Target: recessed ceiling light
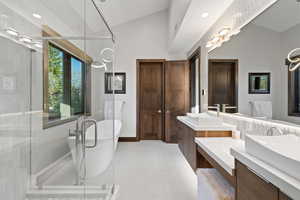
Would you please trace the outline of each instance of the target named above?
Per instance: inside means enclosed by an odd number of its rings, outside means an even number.
[[[42,16],[36,13],[31,14],[34,15],[32,16],[38,19],[41,19],[42,17]]]
[[[7,34],[14,36],[18,36],[19,33],[14,29],[12,28],[8,28],[5,30]]]
[[[205,18],[209,16],[210,15],[206,12],[201,15],[203,19],[204,18]]]

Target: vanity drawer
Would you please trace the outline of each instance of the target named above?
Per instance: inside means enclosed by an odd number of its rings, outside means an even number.
[[[273,184],[269,183],[260,177],[247,167],[238,161],[236,161],[236,200],[278,200],[279,198],[279,192],[278,190]]]

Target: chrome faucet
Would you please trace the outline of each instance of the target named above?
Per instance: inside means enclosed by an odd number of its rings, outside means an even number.
[[[280,128],[276,127],[272,127],[268,129],[266,135],[269,136],[274,136],[274,134],[273,130],[276,130],[279,134],[280,135],[284,135],[284,133]]]
[[[228,106],[228,104],[222,104],[222,112],[225,113],[226,113],[226,110],[231,109],[235,109],[238,107],[234,106]]]
[[[215,106],[208,106],[208,109],[215,109],[217,112],[217,117],[221,116],[220,115],[220,104],[215,104]]]

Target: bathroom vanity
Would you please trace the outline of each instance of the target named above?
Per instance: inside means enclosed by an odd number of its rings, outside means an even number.
[[[236,160],[235,164],[236,168],[236,200],[249,200],[247,199],[255,200],[259,200],[263,199],[270,200],[293,200],[290,198],[282,192],[278,188],[268,181],[266,180],[255,172],[253,170],[242,163],[240,161]]]
[[[202,126],[197,126],[193,124],[188,121],[186,116],[179,116],[181,117],[177,117],[177,131],[179,148],[194,171],[195,170],[200,166],[206,168],[210,168],[211,166],[202,156],[197,153],[197,146],[195,142],[195,138],[200,137],[232,137],[232,133],[235,128],[234,126],[231,126],[227,124],[224,124],[221,126],[216,127],[212,126],[200,127]]]

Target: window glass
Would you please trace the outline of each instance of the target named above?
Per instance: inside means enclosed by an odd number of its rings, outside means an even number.
[[[51,120],[61,118],[61,111],[63,107],[64,101],[64,62],[63,64],[64,58],[64,53],[60,50],[52,45],[49,45],[49,51],[48,49],[49,55],[48,76],[48,107],[49,119]]]
[[[83,104],[84,106],[83,84],[84,70],[83,72],[84,67],[83,62],[73,57],[71,59],[71,101],[72,113],[76,115],[84,112],[84,110]]]
[[[84,114],[84,98],[85,68],[85,63],[64,49],[59,47],[52,43],[49,43],[48,48],[48,64],[46,69],[48,72],[48,76],[45,83],[45,91],[47,91],[47,98],[44,99],[45,107],[48,114],[45,120],[44,127],[49,127],[61,124],[71,119],[77,115]]]

